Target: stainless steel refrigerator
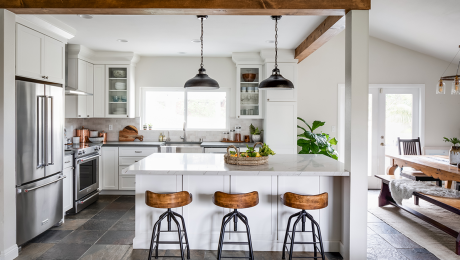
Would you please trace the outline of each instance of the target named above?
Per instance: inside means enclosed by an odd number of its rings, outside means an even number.
[[[16,182],[17,244],[21,245],[60,222],[63,218],[63,159],[64,147],[63,140],[64,118],[64,90],[60,84],[47,84],[16,79]]]

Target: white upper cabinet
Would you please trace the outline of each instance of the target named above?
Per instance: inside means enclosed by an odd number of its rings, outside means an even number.
[[[44,57],[44,74],[46,77],[46,81],[55,82],[65,82],[65,44],[59,41],[49,37],[45,35],[45,43],[44,48],[45,46]]]
[[[29,78],[64,84],[65,80],[65,44],[43,34],[22,25],[18,24],[16,26],[16,75]]]
[[[237,65],[237,77],[236,100],[236,114],[237,118],[244,119],[259,119],[263,118],[262,103],[262,92],[260,92],[258,88],[260,81],[262,78],[262,66],[258,65]]]
[[[86,92],[93,94],[94,92],[94,65],[90,63],[86,63]],[[86,111],[87,117],[94,117],[94,107],[93,109],[94,104],[93,99],[94,101],[93,96],[86,96]]]
[[[267,102],[265,107],[266,113],[264,121],[264,142],[269,143],[271,148],[278,154],[297,154],[297,102]],[[288,90],[277,90],[281,92]]]
[[[94,85],[93,98],[92,96],[93,102],[93,116],[99,118],[105,117],[105,65],[94,65]]]
[[[134,117],[134,112],[132,108],[132,102],[134,102],[134,96],[131,90],[131,83],[130,65],[106,65],[106,81],[105,79],[106,87],[106,108],[105,106],[106,117],[124,118],[129,117]]]
[[[278,67],[282,76],[287,79],[293,82],[294,86],[294,90],[266,90],[266,95],[267,101],[290,101],[297,102],[297,88],[296,84],[297,80],[297,63],[278,63]],[[274,63],[266,63],[265,68],[265,78],[268,78],[272,73],[274,67]]]

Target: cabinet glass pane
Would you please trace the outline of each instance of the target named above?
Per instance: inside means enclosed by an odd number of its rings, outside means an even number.
[[[128,87],[127,68],[119,68],[113,67],[115,68],[109,68],[108,75],[109,79],[108,80],[109,89],[108,94],[108,100],[109,104],[108,113],[111,115],[121,115],[119,116],[127,115],[127,106],[128,108],[127,102],[128,94],[127,89]]]
[[[240,115],[244,116],[245,115],[251,116],[252,115],[259,115],[260,111],[259,106],[259,91],[258,87],[259,83],[259,77],[260,73],[258,68],[241,68],[239,73],[240,75]]]

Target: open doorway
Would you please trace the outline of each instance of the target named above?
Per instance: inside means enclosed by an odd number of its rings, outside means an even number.
[[[389,159],[384,156],[387,154],[398,154],[397,139],[399,137],[404,139],[420,137],[422,148],[424,144],[424,118],[425,88],[424,84],[370,84],[369,88],[368,141],[368,189],[380,189],[380,182],[373,176],[386,174],[386,170],[390,163]],[[345,84],[338,84],[338,122],[339,140],[344,140],[345,136],[345,123],[344,119],[345,111]],[[340,155],[339,160],[343,161],[344,146],[344,142],[339,142],[338,149]]]

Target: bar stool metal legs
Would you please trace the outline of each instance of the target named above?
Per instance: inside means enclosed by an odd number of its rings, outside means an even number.
[[[219,242],[218,248],[217,259],[219,260],[222,258],[236,258],[234,257],[222,257],[223,244],[228,244],[241,245],[248,244],[249,248],[249,259],[254,260],[252,244],[250,230],[247,217],[243,214],[234,209],[234,211],[224,216],[222,223]],[[224,237],[226,232],[225,229],[227,225],[233,218],[234,222],[234,231],[226,231],[229,233],[247,233],[247,242],[224,242]],[[237,231],[237,225],[238,219],[240,219],[246,227],[246,231]]]
[[[304,210],[301,211],[289,217],[283,246],[282,259],[285,259],[285,252],[288,251],[289,253],[289,260],[291,260],[294,258],[305,258],[320,259],[325,260],[325,258],[322,240],[321,231],[318,223],[314,219],[311,215]],[[313,245],[314,251],[314,257],[293,257],[294,244],[309,244]],[[312,233],[313,238],[313,242],[295,242],[295,235],[300,232]],[[306,231],[306,217],[311,221],[311,231]],[[291,231],[289,230],[291,221],[293,217],[297,217],[294,223]],[[301,231],[296,230],[297,226],[299,222],[302,222]],[[287,244],[287,240],[289,236],[290,242],[290,247],[288,250]],[[318,250],[319,252],[321,256],[318,256]],[[318,245],[319,243],[319,249]]]
[[[152,252],[155,251],[155,255],[153,257],[156,259],[163,256],[158,256],[158,250],[160,244],[179,244],[180,247],[181,259],[184,260],[184,243],[183,239],[185,238],[185,247],[186,251],[187,259],[190,259],[190,252],[187,234],[184,220],[182,216],[168,208],[167,212],[163,213],[159,218],[159,219],[155,224],[153,228],[151,243],[149,253],[149,260],[152,258]],[[179,241],[160,241],[160,236],[161,232],[177,232],[179,237]],[[168,229],[165,231],[161,231],[161,222],[166,218],[168,221]],[[171,230],[171,219],[176,225],[178,230]],[[182,222],[182,229],[181,225],[176,218],[176,216],[180,218]]]

